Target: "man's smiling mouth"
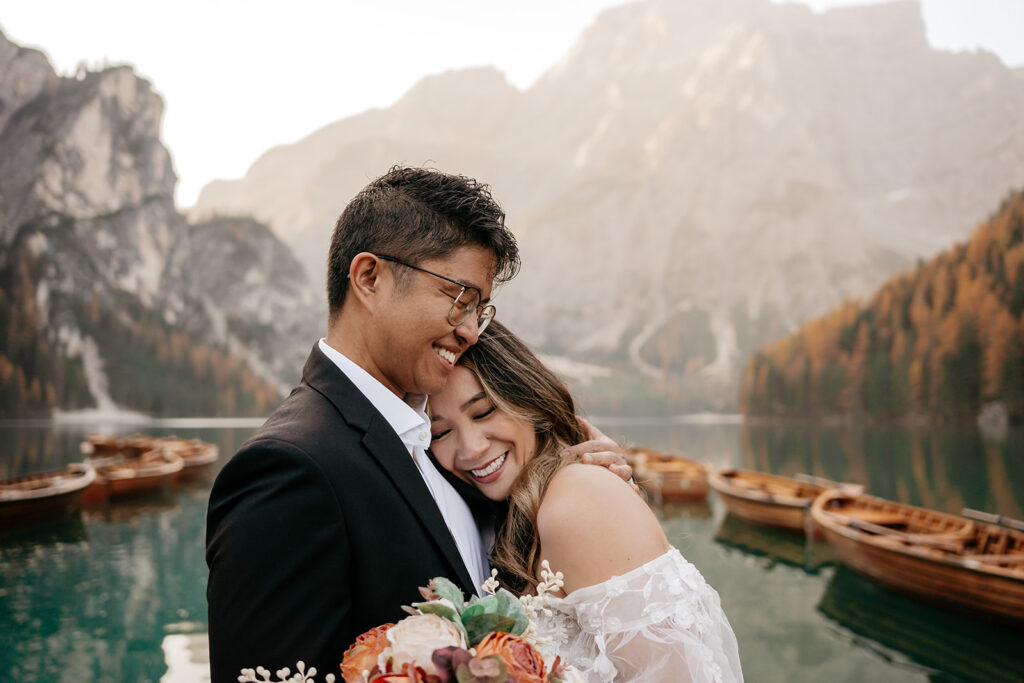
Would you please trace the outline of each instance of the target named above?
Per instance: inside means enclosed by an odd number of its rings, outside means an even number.
[[[453,365],[455,364],[456,358],[456,354],[453,352],[443,348],[436,346],[432,347],[438,355]]]

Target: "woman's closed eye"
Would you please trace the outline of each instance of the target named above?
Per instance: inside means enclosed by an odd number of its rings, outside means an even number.
[[[450,429],[446,429],[438,432],[436,434],[432,433],[431,436],[431,441],[437,441],[448,435],[451,431]]]
[[[496,407],[492,405],[489,409],[477,415],[473,416],[473,420],[477,421],[485,419],[491,415],[495,411]]]

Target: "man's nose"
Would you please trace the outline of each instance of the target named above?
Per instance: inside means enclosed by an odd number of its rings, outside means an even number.
[[[462,339],[466,342],[467,346],[471,346],[477,342],[479,337],[478,323],[478,319],[475,314],[471,314],[464,320],[460,324],[456,326],[455,331],[456,336]]]

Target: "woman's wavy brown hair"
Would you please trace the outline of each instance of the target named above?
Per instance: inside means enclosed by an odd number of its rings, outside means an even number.
[[[516,594],[532,592],[537,586],[536,570],[539,563],[540,544],[537,529],[537,513],[549,483],[555,473],[574,460],[562,455],[568,446],[585,441],[586,435],[577,417],[573,399],[565,384],[534,355],[523,342],[499,322],[493,320],[475,345],[469,348],[458,362],[476,375],[489,399],[501,410],[514,417],[531,422],[537,439],[535,457],[528,463],[514,484],[509,495],[507,516],[498,531],[491,559],[502,585]]]

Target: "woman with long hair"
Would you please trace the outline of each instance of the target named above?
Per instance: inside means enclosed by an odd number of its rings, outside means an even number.
[[[490,500],[508,500],[507,514],[499,527],[491,559],[502,585],[517,594],[533,593],[539,582],[542,560],[564,575],[563,594],[548,603],[553,613],[540,621],[543,632],[553,638],[558,654],[584,671],[588,681],[674,681],[699,683],[742,681],[736,641],[717,594],[694,567],[670,546],[653,512],[628,484],[604,468],[580,465],[569,447],[594,436],[588,425],[577,418],[574,400],[565,386],[513,333],[494,321],[462,357],[443,391],[430,397],[433,455],[444,468],[475,486]]]

